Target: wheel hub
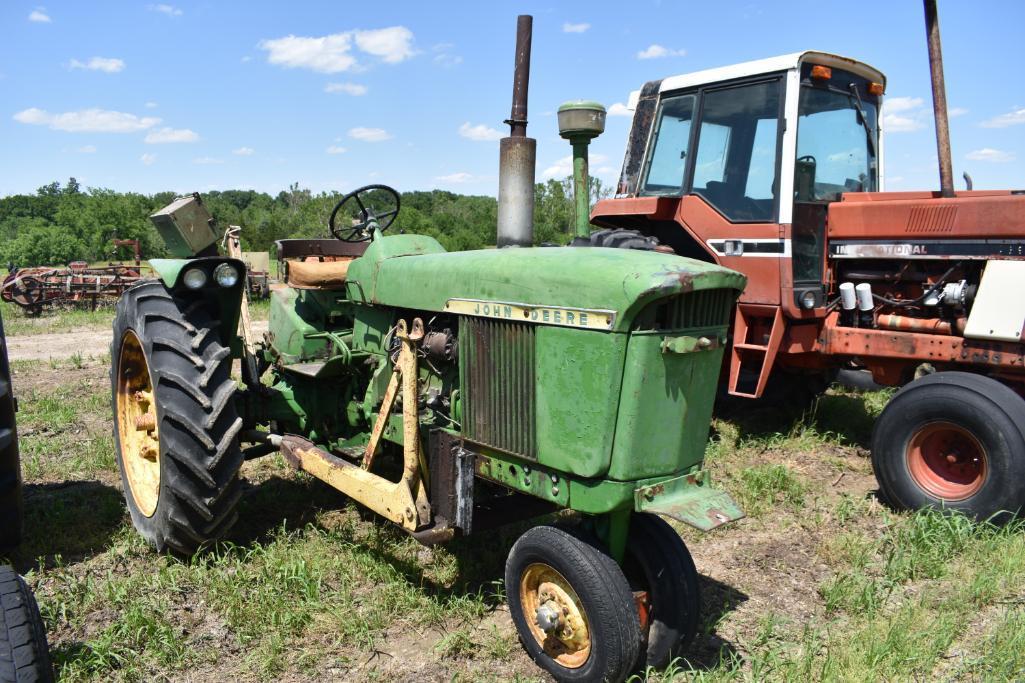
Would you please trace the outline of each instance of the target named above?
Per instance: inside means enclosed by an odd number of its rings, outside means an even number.
[[[986,480],[988,468],[986,451],[977,438],[961,426],[945,421],[936,421],[923,426],[916,431],[909,440],[906,451],[908,469],[915,483],[933,497],[952,502],[966,499],[978,492]]]
[[[588,622],[581,601],[566,579],[555,569],[545,564],[536,563],[528,566],[521,577],[520,586],[520,596],[521,606],[525,615],[533,614],[535,619],[527,624],[536,641],[548,655],[567,668],[577,668],[583,665],[589,657],[591,644]]]
[[[147,361],[140,341],[135,333],[130,330],[123,336],[117,371],[116,400],[117,433],[120,445],[120,455],[127,482],[133,499],[140,512],[150,518],[156,510],[160,486],[159,433],[153,388]]]

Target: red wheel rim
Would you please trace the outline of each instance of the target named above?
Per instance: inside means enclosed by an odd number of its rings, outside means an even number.
[[[968,430],[949,422],[939,421],[923,425],[909,440],[906,451],[907,464],[911,475],[916,484],[933,497],[948,501],[961,501],[977,493],[985,482],[988,470],[987,455],[980,442]]]

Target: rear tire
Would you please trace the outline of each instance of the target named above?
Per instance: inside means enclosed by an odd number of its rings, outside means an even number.
[[[53,681],[53,673],[45,630],[35,599],[25,581],[9,566],[0,566],[0,681],[16,683],[45,682]]]
[[[623,681],[629,675],[637,660],[640,641],[640,629],[637,608],[625,576],[614,560],[589,539],[552,526],[538,526],[527,531],[515,543],[507,559],[505,575],[510,612],[525,650],[536,663],[559,681]],[[549,631],[543,631],[537,617],[543,607],[558,616],[559,626]]]
[[[23,526],[23,503],[18,441],[16,425],[16,403],[14,398],[2,319],[0,319],[0,548],[7,548],[15,546],[21,541]]]
[[[989,377],[960,372],[939,372],[914,381],[896,393],[875,423],[872,440],[872,464],[883,497],[895,508],[914,510],[927,507],[956,510],[976,519],[1004,523],[1018,514],[1025,501],[1025,401],[1008,387]]]
[[[607,228],[595,231],[590,234],[590,246],[597,247],[642,250],[652,251],[661,244],[656,237],[643,235],[637,230]]]
[[[219,342],[217,331],[218,324],[203,301],[173,297],[161,282],[148,282],[130,288],[118,301],[111,352],[112,405],[115,418],[114,438],[126,501],[136,530],[160,551],[170,550],[187,557],[208,543],[222,538],[235,522],[241,491],[238,474],[243,460],[237,437],[242,424],[233,401],[237,386],[231,376],[230,350]]]
[[[691,644],[700,623],[700,599],[697,569],[680,535],[667,523],[656,515],[636,512],[632,517],[628,539],[625,569],[632,589],[648,593],[648,625],[646,641],[642,643],[636,669],[642,672],[648,667],[662,669]]]

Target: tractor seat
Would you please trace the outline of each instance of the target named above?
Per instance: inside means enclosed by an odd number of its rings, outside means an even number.
[[[349,264],[363,254],[369,242],[351,243],[333,239],[285,239],[276,242],[279,271],[285,273],[285,283],[293,288],[304,289],[321,289],[328,290],[344,288]]]
[[[328,290],[344,288],[349,264],[355,259],[350,257],[344,257],[337,260],[323,261],[311,259],[307,260],[290,260],[286,262],[286,283],[293,288],[304,289],[321,289]]]

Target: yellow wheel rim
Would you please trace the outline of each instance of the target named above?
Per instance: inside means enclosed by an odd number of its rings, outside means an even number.
[[[574,669],[583,666],[589,658],[591,647],[589,624],[581,601],[568,581],[555,569],[544,563],[533,563],[526,567],[520,578],[519,597],[525,620],[535,640],[545,653],[563,667]],[[558,615],[558,624],[546,632],[539,624],[536,616],[542,607],[551,615]]]
[[[116,397],[116,410],[117,430],[120,446],[120,456],[128,487],[138,509],[145,517],[151,517],[156,510],[160,486],[160,457],[158,423],[151,378],[146,358],[137,335],[129,329],[122,339],[117,372]]]

